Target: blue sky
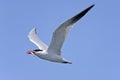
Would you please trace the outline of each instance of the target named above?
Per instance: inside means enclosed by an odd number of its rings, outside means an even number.
[[[120,25],[120,9],[119,0],[92,0],[58,0],[60,1],[54,0],[17,0],[0,0],[0,37],[1,35],[0,44],[0,80],[56,80],[110,80],[120,80]],[[30,49],[37,49],[37,47],[28,40],[27,36],[30,30],[34,27],[36,27],[39,36],[48,46],[51,40],[52,33],[61,23],[70,18],[91,5],[95,4],[94,8],[91,9],[75,26],[71,31],[66,40],[62,49],[64,57],[72,62],[74,64],[69,65],[54,63],[39,59],[35,56],[26,54],[26,51]]]

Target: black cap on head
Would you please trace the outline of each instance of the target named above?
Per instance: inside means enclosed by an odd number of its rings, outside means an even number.
[[[42,51],[44,50],[38,49],[33,50],[36,51]]]

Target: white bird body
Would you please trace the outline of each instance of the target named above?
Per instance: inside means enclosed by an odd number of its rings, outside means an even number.
[[[68,33],[75,23],[87,13],[94,5],[91,5],[91,6],[81,12],[73,17],[69,19],[59,26],[53,33],[52,39],[50,44],[49,47],[39,39],[37,35],[36,30],[35,28],[32,29],[28,35],[29,40],[35,44],[37,46],[38,46],[39,49],[33,50],[29,50],[28,53],[30,54],[34,54],[40,58],[43,59],[54,62],[63,63],[69,63],[69,64],[73,63],[63,58],[61,55],[62,54],[61,49]]]
[[[33,54],[42,59],[54,62],[63,63],[67,63],[71,64],[73,63],[65,59],[59,55],[55,54],[57,53],[51,53],[47,51],[49,50],[40,51],[33,53],[35,52],[30,50],[28,53]]]
[[[43,59],[54,62],[63,63],[67,63],[71,64],[72,63],[68,61],[61,57],[62,56],[56,55],[52,55],[48,53],[40,54],[39,52],[38,54],[36,53],[35,55],[42,59]]]

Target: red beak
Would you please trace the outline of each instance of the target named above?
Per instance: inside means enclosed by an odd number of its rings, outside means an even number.
[[[27,50],[27,54],[34,54],[36,52],[32,50],[29,50],[28,52]]]

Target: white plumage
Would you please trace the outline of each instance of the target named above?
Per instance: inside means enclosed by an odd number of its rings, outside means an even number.
[[[66,37],[72,27],[73,27],[74,23],[75,23],[87,13],[94,5],[91,5],[91,6],[87,8],[78,14],[71,18],[66,21],[57,28],[53,33],[52,39],[49,47],[38,38],[36,31],[36,29],[34,28],[31,30],[28,36],[29,40],[35,44],[37,46],[38,46],[39,49],[35,50],[29,50],[28,53],[30,54],[34,54],[39,57],[43,59],[48,60],[54,62],[64,63],[68,63],[71,64],[71,62],[63,58],[61,55],[62,54],[61,49],[65,40]]]

